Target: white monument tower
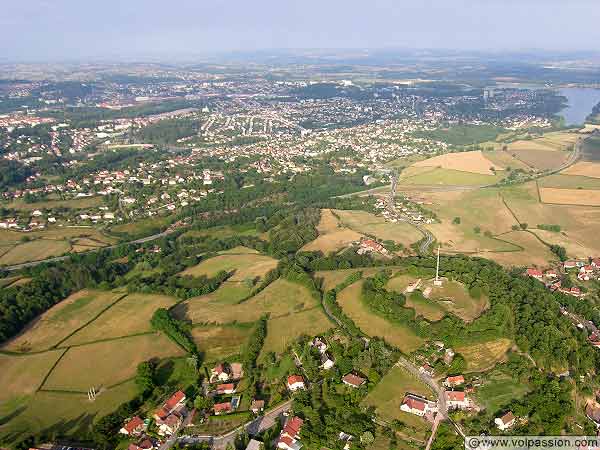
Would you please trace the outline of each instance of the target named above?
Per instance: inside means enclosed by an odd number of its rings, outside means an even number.
[[[434,286],[442,286],[442,281],[439,277],[440,256],[440,246],[438,246],[437,254],[437,258],[436,275],[434,282]]]

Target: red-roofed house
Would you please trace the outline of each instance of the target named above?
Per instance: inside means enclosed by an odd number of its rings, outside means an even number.
[[[400,408],[402,411],[406,412],[420,416],[424,416],[427,412],[431,410],[431,402],[424,398],[411,394],[406,394],[403,400],[402,404]]]
[[[182,416],[175,412],[173,412],[163,419],[156,420],[156,424],[158,428],[158,434],[161,436],[170,436],[176,433],[176,432],[182,424],[183,418]]]
[[[230,368],[224,363],[220,363],[211,370],[211,382],[216,379],[216,380],[221,381],[228,381],[230,378]]]
[[[287,388],[292,392],[296,391],[300,389],[305,389],[305,385],[303,377],[299,375],[293,375],[288,377],[287,384]]]
[[[598,268],[600,268],[600,258],[592,258],[591,263],[592,266]]]
[[[172,413],[176,411],[180,411],[184,408],[185,404],[186,398],[185,394],[181,391],[177,391],[164,403],[162,407],[155,412],[154,416],[155,420],[164,420]]]
[[[299,450],[302,446],[299,440],[300,438],[300,431],[303,424],[303,420],[298,417],[291,417],[285,424],[281,432],[276,444],[277,448],[284,450]]]
[[[124,426],[120,429],[119,433],[132,436],[139,436],[144,430],[144,423],[140,417],[136,416],[124,424]]]
[[[217,386],[216,390],[217,394],[221,395],[222,394],[231,394],[235,393],[236,389],[236,388],[235,384],[231,383],[227,384],[221,384]]]
[[[344,384],[354,388],[358,388],[367,382],[366,381],[365,379],[355,374],[351,373],[349,373],[342,378],[342,381]]]
[[[449,387],[455,387],[464,384],[465,380],[463,375],[458,375],[456,376],[451,376],[447,377],[444,384]]]
[[[222,403],[218,403],[213,406],[213,408],[215,415],[226,414],[232,412],[233,410],[231,403],[232,402],[226,402]]]
[[[543,278],[543,274],[540,270],[533,268],[528,268],[526,271],[526,275],[532,278],[534,278],[540,280]]]
[[[469,399],[467,398],[465,393],[460,391],[446,391],[445,393],[447,406],[450,408],[461,409],[469,408],[470,404]]]
[[[557,271],[553,269],[548,269],[550,270],[546,270],[544,274],[546,278],[553,279],[557,278],[558,276],[558,275]]]
[[[509,411],[504,415],[498,418],[495,418],[494,422],[499,430],[504,431],[510,428],[514,425],[516,419],[511,411]]]
[[[146,438],[136,444],[132,443],[128,446],[128,450],[151,450],[158,447],[148,438]]]

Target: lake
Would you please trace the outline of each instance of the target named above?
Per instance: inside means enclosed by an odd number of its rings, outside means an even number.
[[[566,125],[582,125],[585,121],[586,117],[590,114],[594,106],[600,102],[600,89],[586,88],[562,88],[558,90],[561,95],[565,96],[568,100],[568,106],[559,113],[560,115],[564,117]]]

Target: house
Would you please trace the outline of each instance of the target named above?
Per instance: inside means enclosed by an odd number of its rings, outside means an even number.
[[[580,271],[577,276],[577,279],[580,281],[589,281],[590,279],[590,278],[589,274],[584,271]]]
[[[558,275],[557,271],[550,269],[544,272],[544,276],[549,279],[555,279],[559,276]]]
[[[565,270],[574,269],[572,268],[578,267],[577,262],[572,260],[568,260],[563,263],[563,267]]]
[[[181,425],[183,421],[183,416],[176,412],[173,412],[163,419],[157,419],[156,424],[158,428],[158,434],[161,436],[171,436],[175,434]]]
[[[342,382],[346,385],[354,388],[358,388],[367,382],[366,381],[365,379],[355,374],[351,373],[349,373],[342,378]]]
[[[326,343],[319,337],[317,337],[313,340],[312,345],[313,347],[317,348],[320,354],[324,354],[326,351],[328,347]]]
[[[254,414],[258,414],[264,410],[265,402],[264,400],[260,400],[254,399],[250,405],[250,409]]]
[[[592,258],[591,261],[591,265],[596,268],[599,268],[600,270],[600,258]]]
[[[300,389],[305,389],[305,385],[303,377],[299,375],[293,375],[288,377],[287,383],[287,387],[290,391],[294,392]]]
[[[416,395],[410,394],[406,394],[400,407],[402,411],[406,412],[420,416],[424,416],[428,412],[433,410],[432,403],[428,400],[422,397]]]
[[[445,391],[446,402],[448,407],[454,409],[467,409],[470,405],[470,401],[466,396],[465,392],[457,391]]]
[[[299,442],[300,438],[300,431],[303,424],[303,420],[298,417],[293,417],[288,419],[283,428],[277,441],[276,446],[277,448],[285,450],[299,450],[303,445]]]
[[[226,363],[220,363],[211,370],[211,377],[210,379],[212,383],[215,379],[219,381],[227,381],[230,379],[230,375],[231,371],[229,367]]]
[[[543,275],[541,271],[537,269],[533,268],[528,268],[526,271],[526,275],[529,277],[540,280],[543,278]]]
[[[139,436],[144,430],[144,423],[140,417],[136,416],[127,421],[124,425],[119,431],[119,433],[131,436]]]
[[[320,358],[321,364],[321,368],[325,370],[328,370],[334,367],[335,363],[334,361],[327,352],[323,353],[322,353]]]
[[[137,443],[132,443],[128,446],[128,450],[151,450],[159,447],[158,444],[149,438],[146,438]]]
[[[264,446],[262,442],[252,439],[251,439],[248,444],[245,450],[263,450],[264,448]]]
[[[463,375],[458,375],[456,376],[451,376],[447,377],[444,383],[447,387],[455,387],[464,384],[465,380]]]
[[[600,348],[600,334],[596,331],[594,331],[588,338],[588,340],[592,346],[597,347],[595,348]]]
[[[360,242],[360,247],[357,252],[357,253],[361,255],[367,253],[373,252],[385,254],[387,253],[387,250],[379,243],[372,239],[362,239]]]
[[[232,402],[225,402],[221,403],[218,403],[213,406],[214,414],[217,415],[226,414],[232,412],[233,410],[231,403]]]
[[[514,426],[516,420],[512,412],[510,411],[509,411],[501,417],[495,418],[494,422],[497,428],[502,431],[509,429]]]
[[[155,412],[154,416],[155,420],[163,420],[167,418],[170,414],[175,412],[178,413],[182,411],[185,407],[186,395],[181,391],[177,391],[164,403],[162,407]]]
[[[443,359],[446,364],[451,364],[454,358],[455,354],[454,350],[450,348],[445,349],[445,353]],[[433,376],[433,370],[432,368],[432,372],[430,376]]]
[[[351,445],[351,442],[354,438],[354,436],[349,434],[342,431],[343,432],[340,432],[338,436],[340,441],[344,442],[345,444],[343,448],[345,449],[343,450],[349,450]]]
[[[221,384],[216,387],[216,393],[220,395],[225,394],[231,394],[235,393],[236,389],[236,388],[235,384],[231,383],[227,384]]]

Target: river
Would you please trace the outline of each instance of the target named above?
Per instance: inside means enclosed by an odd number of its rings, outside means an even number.
[[[600,102],[600,89],[586,88],[562,88],[558,90],[561,95],[565,96],[568,100],[568,106],[559,113],[559,115],[563,116],[567,126],[574,125],[582,125],[585,121],[586,117],[590,114],[594,106]]]

